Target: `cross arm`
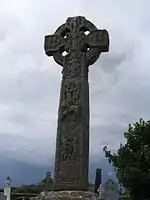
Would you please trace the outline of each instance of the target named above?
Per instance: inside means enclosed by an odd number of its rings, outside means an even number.
[[[107,30],[96,30],[92,31],[88,36],[87,34],[87,43],[90,49],[91,48],[97,48],[102,52],[108,52],[109,50],[109,35]]]
[[[59,51],[61,52],[62,51],[63,53],[63,49],[66,43],[65,39],[62,37],[58,35],[47,35],[46,37],[45,35],[44,48],[45,52],[47,56],[54,56],[54,52],[55,53]]]

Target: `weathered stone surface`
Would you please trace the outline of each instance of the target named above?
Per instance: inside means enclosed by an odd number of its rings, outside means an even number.
[[[102,197],[108,200],[117,200],[121,199],[121,196],[118,183],[117,183],[112,179],[108,179],[106,183],[103,185],[103,189],[104,191],[101,196]]]
[[[62,78],[60,97],[60,101],[58,117],[57,139],[56,144],[55,170],[54,185],[54,190],[88,190],[88,175],[89,153],[89,95],[88,72],[88,67],[94,63],[98,59],[101,52],[107,52],[109,48],[109,41],[108,32],[105,30],[98,30],[91,22],[80,16],[67,19],[66,23],[60,26],[53,35],[45,36],[45,52],[47,56],[52,56],[57,63],[63,67],[62,74]],[[67,55],[63,56],[63,51],[66,51]],[[87,36],[86,31],[90,31]]]
[[[77,191],[58,191],[56,192],[43,192],[37,197],[32,197],[31,200],[97,200],[98,198],[98,196],[93,193],[89,192]]]

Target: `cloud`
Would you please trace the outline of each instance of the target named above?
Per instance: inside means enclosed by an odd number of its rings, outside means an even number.
[[[66,0],[60,1],[37,0],[29,1],[30,0],[23,1],[17,0],[11,1],[9,0],[1,1],[0,16],[1,20],[0,27],[0,125],[0,150],[8,156],[29,162],[39,164],[47,163],[49,159],[54,158],[55,143],[57,124],[57,118],[61,77],[61,67],[56,64],[53,59],[45,56],[44,51],[44,36],[53,33],[57,27],[64,23],[67,17],[77,15],[83,15],[101,29],[105,28],[109,31],[110,39],[110,49],[109,53],[103,53],[98,61],[89,69],[91,123],[90,121],[90,154],[102,156],[102,147],[107,144],[114,150],[123,139],[123,132],[127,130],[129,123],[137,120],[142,117],[146,119],[150,118],[149,100],[150,72],[149,65],[150,61],[149,56],[150,33],[149,26],[149,1],[145,0],[141,3],[136,1],[117,1],[113,2],[110,0],[103,1],[99,0],[91,1],[84,0],[70,1]]]

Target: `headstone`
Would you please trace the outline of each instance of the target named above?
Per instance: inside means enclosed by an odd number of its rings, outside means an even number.
[[[4,195],[6,196],[6,200],[11,200],[11,178],[8,176],[5,181],[6,187],[4,189]]]
[[[48,191],[52,190],[53,185],[53,181],[51,177],[51,172],[46,172],[46,176],[45,180],[46,182],[46,186],[45,190]]]
[[[98,189],[101,184],[101,182],[102,176],[101,178],[102,174],[101,176],[102,171],[101,173],[102,170],[100,169],[96,169],[95,183],[95,193],[98,194]]]
[[[71,17],[67,19],[66,23],[60,26],[53,35],[49,35],[45,36],[45,52],[47,56],[52,56],[57,63],[62,66],[62,78],[61,87],[59,108],[56,146],[55,167],[54,190],[75,190],[88,191],[88,177],[89,155],[89,93],[88,74],[89,66],[96,62],[102,52],[107,52],[109,49],[109,38],[107,30],[98,30],[95,25],[81,16],[77,17]],[[63,52],[67,52],[65,56],[63,56]],[[90,34],[86,35],[87,30]]]
[[[102,194],[102,197],[106,199],[107,200],[119,200],[120,198],[120,192],[118,183],[117,183],[112,179],[108,179],[107,181],[103,186],[103,190],[104,190]]]

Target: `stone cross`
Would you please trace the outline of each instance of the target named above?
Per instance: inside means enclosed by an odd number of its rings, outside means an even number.
[[[45,36],[45,46],[44,46],[46,55],[52,56],[57,63],[62,66],[62,78],[59,107],[58,116],[57,135],[56,144],[55,167],[54,186],[54,190],[80,190],[84,191],[88,190],[88,176],[89,154],[89,95],[88,72],[88,67],[94,63],[99,57],[101,52],[107,52],[109,49],[109,38],[107,30],[98,30],[92,23],[81,16],[76,17],[71,17],[67,19],[66,23],[60,26],[53,35],[49,35]],[[62,54],[66,51],[66,55]]]

